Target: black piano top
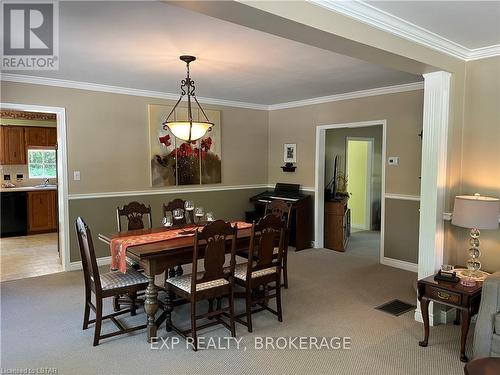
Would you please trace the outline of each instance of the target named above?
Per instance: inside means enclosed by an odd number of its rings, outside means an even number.
[[[277,199],[281,199],[293,202],[297,202],[310,196],[300,192],[300,184],[295,184],[277,183],[274,190],[270,191],[266,191],[254,196],[250,198],[250,201],[259,201],[266,202]]]

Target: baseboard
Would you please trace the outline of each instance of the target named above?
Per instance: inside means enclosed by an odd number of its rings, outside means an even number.
[[[97,265],[100,266],[105,265],[109,265],[111,262],[111,256],[109,256],[105,257],[97,258]],[[70,265],[69,269],[70,271],[81,270],[82,268],[82,263],[81,261],[77,261],[75,262],[71,262]]]
[[[413,263],[399,260],[391,258],[384,257],[381,262],[384,265],[401,269],[417,273],[418,271],[418,264]]]

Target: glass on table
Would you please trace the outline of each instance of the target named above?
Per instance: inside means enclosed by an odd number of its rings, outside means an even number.
[[[213,212],[207,212],[206,215],[206,220],[209,222],[211,222],[215,221],[215,216]]]
[[[165,213],[165,217],[163,218],[162,223],[164,227],[169,227],[173,226],[173,217],[172,212],[169,211]]]
[[[184,217],[184,210],[180,208],[172,210],[173,218],[176,220],[182,220]]]
[[[184,207],[186,211],[193,211],[195,207],[194,206],[194,202],[192,200],[188,200],[186,201],[185,202]]]
[[[195,211],[194,212],[196,219],[197,217],[198,222],[205,216],[204,209],[203,207],[196,207]]]

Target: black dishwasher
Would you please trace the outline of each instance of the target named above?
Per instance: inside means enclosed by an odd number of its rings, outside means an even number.
[[[0,192],[1,200],[1,204],[0,208],[1,212],[0,231],[0,237],[16,236],[27,235],[27,192]]]

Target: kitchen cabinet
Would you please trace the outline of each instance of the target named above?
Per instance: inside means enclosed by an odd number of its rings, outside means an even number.
[[[38,191],[28,192],[28,232],[31,233],[57,231],[57,194],[55,190],[42,190]]]
[[[25,127],[26,141],[26,147],[55,147],[57,140],[57,132],[56,128],[42,127]]]
[[[4,165],[21,164],[26,164],[25,136],[24,131],[24,127],[14,126],[0,126],[0,140],[2,147],[0,164]]]
[[[57,145],[57,129],[55,128],[48,128],[47,134],[48,132],[47,139],[47,146],[52,147],[56,147]]]

